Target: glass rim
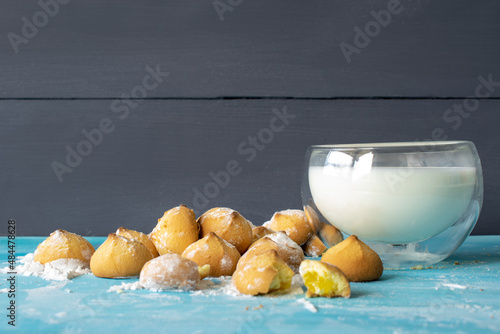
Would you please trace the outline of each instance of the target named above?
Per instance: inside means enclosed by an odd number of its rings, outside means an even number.
[[[389,142],[367,143],[340,144],[333,144],[311,145],[310,148],[315,149],[365,149],[388,148],[415,147],[430,146],[438,146],[459,145],[468,144],[466,145],[474,144],[470,141],[462,140],[456,140],[454,141],[433,141],[399,142]]]

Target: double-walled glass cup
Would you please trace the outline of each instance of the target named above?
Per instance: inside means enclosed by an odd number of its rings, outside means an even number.
[[[437,263],[452,254],[463,242],[472,230],[479,216],[483,198],[483,182],[481,164],[474,143],[465,141],[386,143],[311,146],[306,153],[302,190],[304,208],[309,218],[320,228],[321,223],[330,223],[347,235],[355,235],[375,250],[380,256],[386,268],[400,268]]]

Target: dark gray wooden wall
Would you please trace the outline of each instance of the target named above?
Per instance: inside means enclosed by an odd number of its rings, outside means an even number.
[[[347,62],[339,46],[342,42],[354,45],[355,27],[363,28],[374,19],[370,12],[388,9],[388,1],[223,1],[232,8],[220,19],[212,1],[74,1],[59,5],[58,12],[14,50],[8,36],[22,36],[24,21],[43,20],[38,1],[12,1],[3,3],[0,12],[0,217],[4,222],[0,235],[5,235],[8,218],[18,219],[18,235],[45,235],[59,227],[86,235],[105,235],[121,225],[148,233],[165,210],[184,202],[199,214],[211,206],[231,206],[258,225],[267,220],[277,210],[301,207],[300,190],[304,151],[311,144],[430,140],[435,129],[440,129],[448,139],[463,139],[475,142],[482,159],[485,181],[485,203],[474,234],[500,234],[500,171],[500,134],[500,3],[496,1],[401,1],[402,12],[392,15],[390,22]],[[71,173],[65,173],[61,183],[50,164],[65,161],[67,144],[74,149],[84,137],[82,130],[92,130],[107,121],[113,127]],[[230,161],[239,163],[238,173],[207,203],[194,203],[194,194],[212,180],[209,173],[224,170]],[[255,156],[237,149],[268,126],[273,116],[285,110],[291,117],[281,132],[276,132]],[[447,110],[476,94],[481,77],[498,83],[479,91],[482,95],[469,115],[447,120]],[[147,98],[127,100],[140,91],[149,68],[168,72],[157,87],[146,91]]]

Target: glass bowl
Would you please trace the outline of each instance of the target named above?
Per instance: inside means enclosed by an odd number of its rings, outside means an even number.
[[[442,142],[382,143],[310,146],[306,154],[302,188],[303,207],[311,221],[320,229],[322,223],[330,223],[347,235],[355,235],[375,250],[380,256],[386,268],[403,268],[421,265],[431,265],[448,257],[460,246],[475,226],[481,210],[483,198],[483,183],[481,163],[474,143],[466,141],[447,141]]]

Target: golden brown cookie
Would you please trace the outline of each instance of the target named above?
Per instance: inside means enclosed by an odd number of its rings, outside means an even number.
[[[252,229],[252,237],[253,235],[252,243],[253,243],[266,235],[274,233],[275,232],[263,226],[258,226],[253,228]]]
[[[199,226],[196,221],[194,212],[183,204],[166,212],[162,218],[158,220],[158,223],[149,236],[156,248],[159,254],[162,255],[172,252],[176,253],[180,255],[189,245],[195,242],[199,239]]]
[[[213,232],[234,246],[242,254],[246,251],[252,242],[252,229],[250,223],[240,214],[236,211],[229,208],[218,207],[209,210],[203,214],[197,219],[200,226],[202,238],[208,234],[208,233]]]
[[[86,239],[79,235],[59,229],[51,233],[49,237],[39,244],[34,254],[34,261],[44,264],[60,259],[76,259],[82,261],[87,266],[89,266],[90,260],[95,251],[94,248]]]
[[[117,229],[116,234],[131,239],[139,241],[145,245],[151,253],[153,257],[153,258],[159,256],[159,254],[150,238],[145,234],[134,230],[130,230],[123,227],[121,227]]]
[[[321,228],[318,232],[319,237],[324,241],[327,247],[332,247],[341,242],[344,240],[342,233],[334,226],[329,224],[323,223],[321,223]]]
[[[328,248],[333,246],[339,243],[343,240],[343,236],[341,232],[333,225],[327,224],[321,221],[317,212],[311,205],[304,206],[304,211],[307,218],[309,224],[314,234],[318,235],[322,241]]]
[[[360,282],[377,280],[383,274],[383,265],[381,260],[377,253],[360,240],[355,235],[351,235],[350,237],[333,247],[327,250],[323,255],[321,261],[330,263],[340,268],[351,282]]]
[[[184,257],[197,263],[199,266],[210,265],[210,269],[209,276],[213,277],[228,276],[232,275],[240,258],[240,252],[232,245],[212,232],[210,232],[204,237],[186,248],[182,255]]]
[[[158,257],[146,263],[140,273],[140,284],[147,289],[156,290],[154,291],[175,289],[188,290],[194,290],[200,280],[199,268],[196,263],[179,255],[174,253],[170,253]]]
[[[307,288],[306,297],[340,297],[349,298],[351,293],[349,281],[343,272],[337,267],[331,264],[325,262],[309,260],[304,260],[300,266],[300,274],[303,280],[304,284]]]
[[[300,264],[304,258],[304,254],[301,248],[283,232],[276,232],[265,236],[254,243],[241,258],[238,264],[246,262],[247,260],[256,255],[271,250],[275,250],[278,254],[296,274],[298,272]]]
[[[95,276],[105,278],[116,278],[134,276],[139,275],[144,264],[153,258],[151,252],[139,241],[126,238],[113,233],[108,235],[106,240],[95,252],[90,261],[90,268]]]
[[[304,244],[311,236],[313,232],[310,226],[304,211],[300,210],[283,210],[285,211],[276,212],[268,223],[267,222],[264,226],[274,231],[283,231],[295,242],[300,245]]]
[[[290,288],[294,273],[288,265],[280,258],[275,250],[271,250],[254,256],[243,265],[238,267],[234,273],[232,278],[232,282],[239,292],[250,295],[265,294],[278,290],[285,290]]]
[[[306,205],[302,208],[304,208],[304,212],[313,233],[313,234],[317,234],[320,229],[321,229],[322,224],[320,221],[319,216],[317,212],[313,207],[309,205]]]
[[[327,248],[317,235],[313,235],[303,246],[302,244],[302,248],[306,256],[317,257],[322,255],[327,249]]]

